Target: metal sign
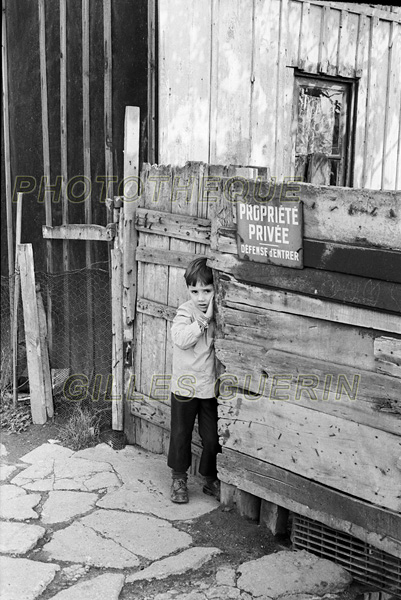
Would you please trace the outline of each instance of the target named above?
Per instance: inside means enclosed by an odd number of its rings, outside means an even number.
[[[284,266],[298,269],[303,268],[303,206],[300,200],[295,200],[274,198],[266,202],[249,201],[245,202],[237,201],[237,239],[238,255],[240,259]]]

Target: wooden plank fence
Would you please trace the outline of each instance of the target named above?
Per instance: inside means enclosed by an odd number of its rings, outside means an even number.
[[[305,268],[301,270],[238,260],[236,242],[235,199],[258,190],[259,197],[267,197],[272,184],[256,169],[188,163],[184,168],[147,165],[141,176],[143,187],[134,219],[138,242],[135,255],[138,271],[133,356],[125,371],[125,430],[129,441],[161,453],[167,453],[170,426],[169,389],[172,350],[170,327],[176,308],[188,297],[183,276],[185,267],[194,256],[205,253],[215,273],[217,313],[217,337],[215,343],[218,371],[222,378],[219,405],[219,430],[224,450],[218,459],[219,476],[223,483],[222,499],[226,504],[235,500],[243,514],[256,515],[274,531],[282,529],[287,510],[293,510],[356,536],[396,556],[401,556],[401,533],[400,504],[401,408],[399,394],[401,331],[401,288],[398,269],[401,253],[399,238],[400,210],[395,193],[296,184],[304,206]],[[196,473],[201,439],[194,433],[192,471]],[[285,194],[295,193],[287,186]]]

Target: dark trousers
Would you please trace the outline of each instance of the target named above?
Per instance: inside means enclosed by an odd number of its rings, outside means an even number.
[[[176,472],[185,473],[191,464],[191,439],[196,416],[198,416],[199,433],[202,440],[203,448],[199,468],[200,475],[217,478],[216,457],[221,450],[219,443],[217,429],[217,398],[201,399],[195,397],[190,399],[177,395],[171,394],[171,432],[167,465]]]

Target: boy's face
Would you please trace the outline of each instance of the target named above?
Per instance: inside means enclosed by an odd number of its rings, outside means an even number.
[[[192,285],[188,285],[188,290],[191,298],[196,307],[202,312],[206,313],[208,306],[213,295],[214,290],[212,284],[206,285],[198,281],[195,286]]]

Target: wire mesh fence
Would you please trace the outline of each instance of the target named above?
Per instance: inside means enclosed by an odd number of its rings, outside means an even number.
[[[111,370],[112,336],[111,303],[109,269],[108,262],[103,262],[91,267],[67,273],[49,274],[39,272],[35,274],[37,291],[42,297],[47,319],[47,337],[52,377],[53,397],[56,413],[71,411],[78,404],[94,411],[104,411],[104,421],[111,422],[111,404],[110,400],[112,383]],[[14,290],[15,278],[1,277],[1,385],[2,397],[12,394],[13,372],[12,335],[10,289]],[[22,305],[20,300],[18,310],[18,336],[16,369],[19,392],[29,392],[29,386]]]

